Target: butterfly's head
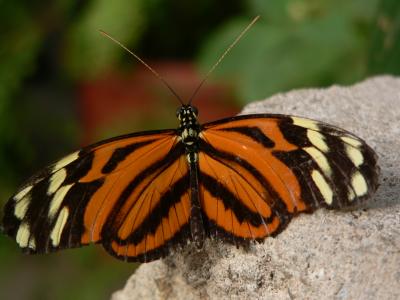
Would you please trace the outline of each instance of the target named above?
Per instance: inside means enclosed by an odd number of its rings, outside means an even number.
[[[189,105],[183,105],[177,109],[176,114],[177,117],[181,125],[181,126],[186,127],[191,124],[197,123],[197,121],[198,111],[196,107]]]

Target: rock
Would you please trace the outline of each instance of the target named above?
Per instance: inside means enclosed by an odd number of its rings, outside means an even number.
[[[255,102],[245,107],[242,113],[283,113],[307,117],[327,122],[349,130],[366,140],[378,153],[381,170],[381,185],[376,194],[363,208],[349,212],[320,210],[310,215],[301,215],[293,219],[287,228],[275,238],[267,238],[263,244],[252,245],[249,249],[238,248],[208,239],[203,250],[197,251],[189,246],[179,253],[175,253],[165,259],[141,265],[128,281],[124,289],[113,294],[112,300],[146,299],[400,299],[400,79],[386,76],[369,79],[350,87],[333,86],[326,89],[308,89],[279,94],[261,102]]]

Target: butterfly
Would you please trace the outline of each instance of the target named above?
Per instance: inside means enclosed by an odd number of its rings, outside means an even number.
[[[361,139],[347,131],[325,123],[305,118],[275,114],[259,114],[241,115],[204,124],[198,123],[198,110],[190,103],[180,105],[176,113],[179,124],[178,128],[134,133],[113,138],[88,146],[65,157],[33,176],[5,203],[2,231],[14,239],[22,249],[29,253],[47,253],[61,249],[78,247],[98,242],[113,256],[121,260],[147,262],[166,256],[175,247],[191,242],[201,249],[206,238],[217,238],[233,244],[245,244],[279,234],[297,214],[312,212],[318,208],[339,209],[359,204],[369,198],[378,187],[379,169],[375,152]]]

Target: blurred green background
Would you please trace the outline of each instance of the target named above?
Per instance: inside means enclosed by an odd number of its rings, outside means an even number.
[[[46,3],[35,1],[1,1],[0,8],[0,200],[1,207],[21,183],[35,171],[82,145],[117,134],[140,130],[176,126],[174,115],[178,103],[168,92],[164,86],[122,49],[98,33],[97,29],[103,29],[124,43],[158,70],[183,98],[187,99],[204,74],[233,39],[256,14],[262,16],[259,21],[217,69],[195,100],[203,121],[236,113],[246,103],[295,88],[328,86],[332,84],[350,84],[376,74],[400,74],[400,0],[233,0],[229,1],[137,0],[97,0],[85,1],[57,0]],[[23,256],[13,240],[0,236],[0,299],[108,299],[113,291],[122,287],[137,265],[120,262],[105,254],[100,247],[94,246],[43,256]]]

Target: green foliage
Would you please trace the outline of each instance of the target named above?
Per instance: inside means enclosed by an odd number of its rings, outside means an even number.
[[[4,199],[7,199],[10,195],[15,187],[16,182],[18,182],[18,171],[22,165],[26,165],[28,160],[31,158],[32,150],[23,135],[21,137],[18,133],[21,129],[17,121],[13,117],[13,110],[10,101],[6,98],[2,98],[0,101],[0,171],[1,178],[0,183],[0,205],[4,204]],[[6,91],[10,92],[10,88]],[[20,138],[16,138],[18,135]],[[2,216],[1,211],[0,216]]]
[[[371,74],[388,73],[398,75],[400,75],[400,1],[396,0],[383,0],[379,8],[376,19],[376,26],[373,34],[369,64],[369,70]]]
[[[110,34],[125,44],[130,44],[136,41],[139,37],[144,20],[142,13],[142,0],[117,0],[113,1],[101,0],[93,0],[81,14],[76,22],[70,27],[67,40],[67,48],[65,52],[66,59],[65,65],[70,74],[75,78],[81,78],[93,76],[106,69],[115,62],[118,57],[122,54],[126,55],[122,49],[112,42],[104,38],[97,30],[103,30]]]
[[[13,186],[16,175],[15,169],[16,167],[15,159],[24,154],[29,158],[29,147],[23,137],[16,139],[20,128],[18,123],[13,114],[18,100],[12,100],[18,91],[24,78],[33,72],[35,64],[34,59],[38,52],[41,41],[41,33],[31,16],[27,7],[23,6],[18,2],[4,2],[0,11],[0,17],[3,21],[0,31],[1,44],[0,45],[0,150],[0,175],[2,175],[0,182],[0,197],[4,197],[10,193],[10,186]]]
[[[246,0],[197,0],[193,1],[181,0],[168,1],[162,0],[144,0],[143,3],[144,10],[149,19],[146,24],[142,37],[138,46],[139,53],[144,57],[174,59],[192,59],[194,54],[213,30],[230,16],[235,15],[241,15],[246,6]]]
[[[336,83],[347,84],[359,80],[366,74],[370,28],[377,5],[377,0],[359,1],[301,1],[297,0],[273,1],[252,0],[250,10],[252,15],[261,14],[261,19],[242,40],[215,72],[215,77],[224,78],[234,82],[242,102],[263,98],[274,93],[304,86],[320,86]],[[206,70],[214,63],[218,56],[244,27],[251,18],[235,18],[218,30],[206,44],[200,55],[200,68]]]

